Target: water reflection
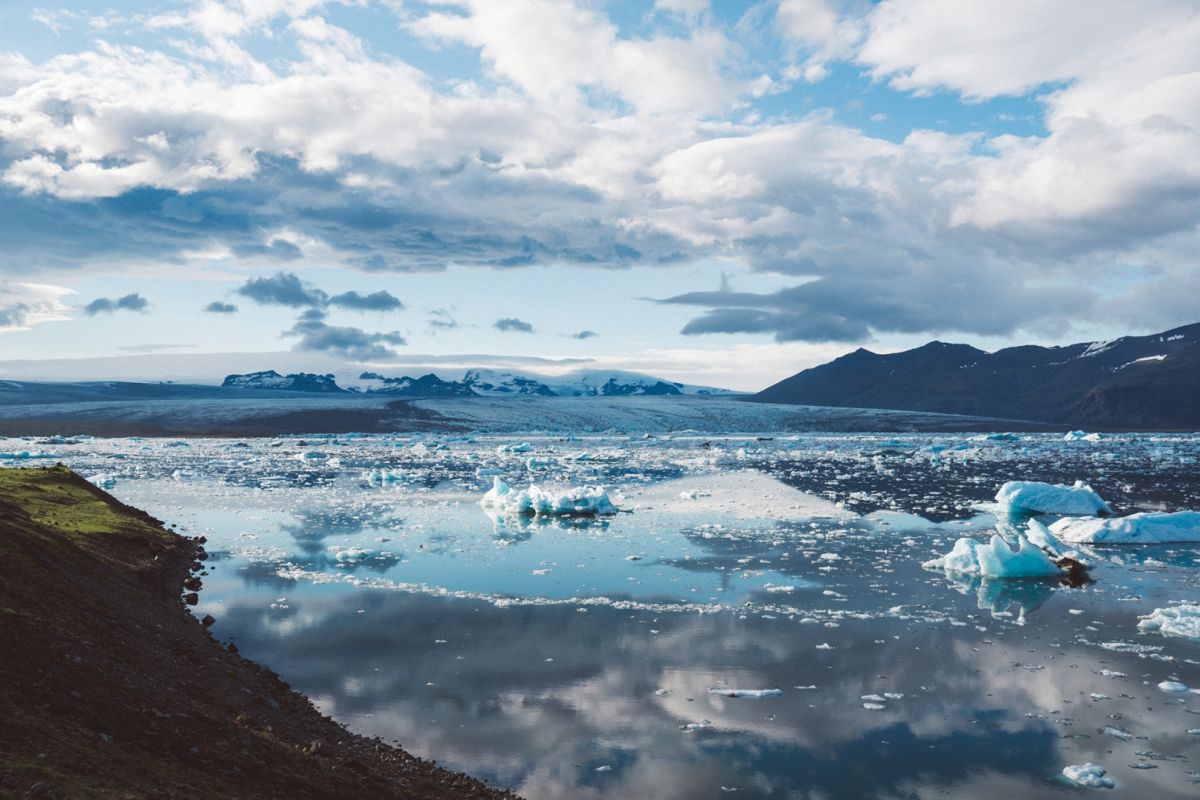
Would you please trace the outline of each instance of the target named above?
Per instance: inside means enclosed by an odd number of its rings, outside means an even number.
[[[1138,657],[1066,645],[1033,644],[1038,634],[1005,645],[974,630],[881,620],[831,629],[753,617],[631,614],[612,609],[547,607],[498,608],[478,603],[388,592],[325,593],[298,584],[288,601],[300,613],[284,618],[271,609],[238,602],[218,622],[218,634],[235,638],[244,653],[271,664],[328,712],[367,733],[401,741],[408,748],[518,788],[530,798],[721,797],[723,788],[737,788],[739,797],[920,797],[948,790],[953,796],[997,796],[986,782],[999,779],[1033,797],[1054,796],[1064,789],[1054,778],[1064,759],[1094,758],[1136,760],[1135,747],[1096,734],[1118,710],[1133,731],[1154,732],[1156,748],[1187,747],[1186,715],[1173,700],[1147,695],[1137,680],[1102,677],[1101,669],[1145,672]],[[1130,772],[1125,786],[1159,797],[1184,795],[1182,767],[1164,763],[1153,773]],[[785,689],[779,699],[733,699],[708,694],[709,686]],[[862,695],[886,696],[881,710],[864,709]],[[1032,601],[1019,593],[996,596],[1020,604]],[[710,724],[688,734],[679,726],[702,721]],[[1104,688],[1114,699],[1087,699]],[[1085,738],[1061,739],[1069,731]]]
[[[949,585],[963,595],[976,595],[979,609],[990,611],[994,615],[1009,612],[1015,606],[1018,618],[1022,621],[1029,615],[1044,605],[1052,596],[1058,583],[1057,579],[1036,579],[1014,580],[993,579],[947,573],[945,577]]]

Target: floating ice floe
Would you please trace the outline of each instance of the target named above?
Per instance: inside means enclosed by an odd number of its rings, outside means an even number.
[[[21,451],[7,452],[0,452],[0,460],[18,460],[45,459],[58,457],[54,453],[42,452],[33,452],[26,450]]]
[[[1081,765],[1071,765],[1064,768],[1061,773],[1069,780],[1077,785],[1090,788],[1115,788],[1115,782],[1110,778],[1106,776],[1106,769],[1099,765],[1089,762]]]
[[[996,502],[1010,514],[1029,513],[1050,513],[1082,516],[1087,515],[1110,514],[1111,510],[1108,505],[1092,488],[1081,481],[1076,481],[1073,486],[1027,481],[1008,481],[997,491]]]
[[[765,698],[781,696],[784,693],[779,689],[759,689],[755,690],[747,689],[730,689],[715,687],[707,689],[709,694],[733,698]]]
[[[89,477],[86,480],[99,488],[106,490],[110,490],[114,488],[117,482],[117,476],[112,473],[100,473]]]
[[[1063,441],[1068,442],[1074,442],[1083,441],[1094,442],[1101,441],[1104,437],[1099,433],[1090,433],[1080,430],[1071,431],[1064,435]]]
[[[1182,682],[1175,680],[1165,680],[1156,685],[1160,691],[1173,694],[1182,694],[1191,693],[1196,692]]]
[[[356,547],[349,547],[351,548],[338,549],[335,555],[337,561],[343,563],[356,563],[374,555],[373,551],[364,548]]]
[[[992,578],[1023,578],[1057,576],[1063,572],[1046,551],[1022,535],[1016,535],[1016,551],[998,534],[994,534],[988,544],[966,537],[957,540],[951,552],[922,564],[926,569],[937,570],[965,575],[975,575]]]
[[[400,482],[405,479],[405,475],[401,472],[384,469],[373,469],[367,471],[362,474],[362,479],[372,486],[378,486],[389,485]]]
[[[501,479],[495,476],[492,489],[487,492],[481,501],[482,507],[504,514],[523,516],[595,516],[616,514],[618,510],[602,487],[575,487],[559,493],[544,490],[534,484],[524,490],[514,490]]]
[[[1076,543],[1115,544],[1150,544],[1192,542],[1200,542],[1200,511],[1181,511],[1170,513],[1153,512],[1137,513],[1122,517],[1104,519],[1084,518],[1065,518],[1054,523],[1049,527],[1054,534],[1064,541]]]
[[[1200,605],[1192,604],[1183,604],[1178,606],[1164,609],[1156,609],[1149,614],[1141,618],[1138,624],[1139,629],[1145,631],[1156,631],[1163,634],[1191,638],[1200,638]]]

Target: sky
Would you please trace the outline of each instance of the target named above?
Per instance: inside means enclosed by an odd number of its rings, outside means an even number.
[[[582,367],[637,370],[692,383],[752,390],[861,346],[891,352],[936,338],[994,348],[1031,342],[1053,344],[1154,332],[1200,320],[1200,2],[1097,0],[763,0],[325,0],[79,0],[68,5],[7,0],[0,7],[0,370],[12,376],[175,378],[250,369],[327,370],[351,365],[404,375],[414,365],[493,366],[551,373]]]

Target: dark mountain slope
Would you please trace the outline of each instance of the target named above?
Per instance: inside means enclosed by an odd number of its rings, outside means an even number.
[[[1058,347],[1020,346],[989,353],[969,346],[934,342],[906,352],[882,355],[861,349],[826,364],[802,372],[765,389],[751,399],[766,402],[942,412],[1037,420],[1109,428],[1200,429],[1200,323],[1158,334]]]
[[[149,515],[122,504],[63,467],[0,470],[0,641],[5,646],[0,661],[0,798],[208,798],[345,800],[513,797],[462,775],[451,773],[381,741],[357,736],[318,712],[309,699],[291,690],[276,674],[237,655],[235,647],[223,647],[185,607],[201,589],[207,556],[200,544],[165,529]]]

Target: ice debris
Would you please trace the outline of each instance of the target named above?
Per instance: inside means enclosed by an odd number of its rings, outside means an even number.
[[[1185,684],[1176,680],[1165,680],[1156,685],[1159,690],[1167,693],[1180,694],[1190,693],[1193,691]]]
[[[1110,514],[1111,510],[1105,501],[1089,486],[1081,481],[1076,481],[1073,486],[1027,481],[1008,481],[997,491],[996,502],[1010,514],[1029,513],[1048,513],[1078,515]]]
[[[379,468],[366,471],[362,475],[362,480],[372,486],[382,486],[394,484],[404,480],[406,475],[398,471]]]
[[[504,514],[523,516],[591,516],[616,514],[618,510],[602,487],[577,487],[558,493],[551,492],[534,485],[525,490],[515,490],[498,477],[493,477],[493,488],[486,493],[480,504],[485,508]]]
[[[781,696],[784,693],[779,689],[730,689],[715,687],[708,690],[709,694],[733,698],[764,698]]]
[[[1066,518],[1051,524],[1051,531],[1063,541],[1077,543],[1114,544],[1150,544],[1192,542],[1200,542],[1200,511],[1181,511],[1172,513],[1148,512],[1107,519],[1083,518]]]
[[[1071,765],[1064,768],[1061,773],[1070,781],[1080,786],[1091,788],[1115,788],[1115,782],[1110,778],[1106,776],[1106,769],[1099,765],[1089,762],[1081,765]]]
[[[1063,441],[1068,442],[1076,442],[1080,441],[1097,442],[1103,440],[1103,435],[1099,433],[1090,433],[1080,430],[1073,430],[1064,435]]]
[[[1016,551],[998,534],[994,534],[989,543],[983,543],[971,538],[959,538],[950,553],[923,563],[925,569],[938,570],[953,573],[993,578],[1020,578],[1057,576],[1061,574],[1061,569],[1045,550],[1022,535],[1016,535]]]
[[[1143,631],[1157,631],[1163,634],[1191,638],[1200,638],[1200,605],[1192,604],[1183,604],[1176,607],[1156,609],[1149,614],[1141,618],[1138,624],[1138,628]]]

